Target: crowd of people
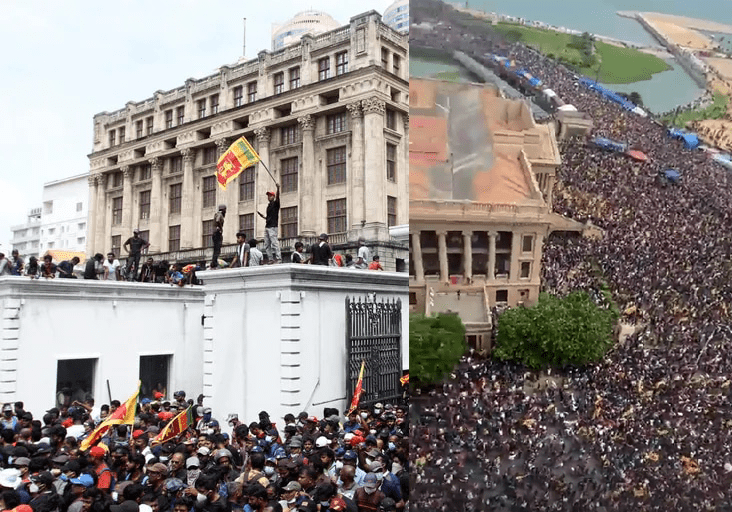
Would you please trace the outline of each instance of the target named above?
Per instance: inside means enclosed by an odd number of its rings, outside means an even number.
[[[38,419],[19,402],[3,405],[0,420],[0,507],[17,512],[288,512],[344,511],[353,512],[400,511],[408,509],[409,491],[408,464],[408,406],[385,404],[363,405],[342,417],[336,409],[325,408],[321,419],[307,412],[284,415],[280,423],[261,410],[256,421],[242,423],[235,414],[226,419],[231,433],[225,432],[201,394],[195,403],[178,390],[170,401],[160,394],[138,401],[133,425],[112,425],[98,437],[93,431],[125,405],[116,400],[100,406],[90,397],[71,402],[62,400]],[[165,426],[187,409],[193,417],[171,437]],[[87,436],[99,442],[84,444]]]
[[[659,122],[624,110],[580,84],[573,72],[520,45],[513,45],[510,56],[564,99],[593,118],[592,135],[622,140],[650,157],[647,163],[636,162],[621,154],[609,153],[576,139],[563,145],[553,210],[581,222],[589,221],[605,230],[605,237],[596,240],[552,235],[544,245],[542,279],[544,289],[557,294],[597,288],[606,281],[625,321],[635,329],[597,364],[538,375],[519,365],[467,357],[444,385],[412,400],[413,413],[421,417],[411,425],[412,457],[416,477],[411,500],[417,510],[599,510],[732,510],[732,379],[730,308],[732,301],[732,191],[727,171],[701,151],[686,149],[680,141],[670,139]],[[684,178],[678,186],[661,187],[656,179],[661,169],[676,168]]]

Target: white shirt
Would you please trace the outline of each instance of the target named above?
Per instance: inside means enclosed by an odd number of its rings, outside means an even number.
[[[248,266],[257,266],[261,265],[261,263],[263,256],[262,252],[256,247],[251,247],[250,250],[249,262]]]
[[[109,270],[108,277],[107,275],[107,280],[113,281],[117,281],[117,276],[116,271],[120,266],[120,262],[116,258],[111,264],[107,258],[103,263],[104,268]]]
[[[359,247],[358,253],[358,257],[364,261],[360,264],[358,264],[359,268],[366,269],[371,260],[370,251],[367,246],[363,245]]]

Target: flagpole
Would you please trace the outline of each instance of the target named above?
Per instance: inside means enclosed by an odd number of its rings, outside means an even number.
[[[267,172],[276,184],[277,184],[277,180],[274,177],[270,171],[267,166],[261,158],[260,157],[259,163],[261,163]]]

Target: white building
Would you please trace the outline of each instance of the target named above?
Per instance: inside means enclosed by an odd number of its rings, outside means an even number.
[[[383,18],[384,23],[400,33],[405,34],[409,32],[409,0],[396,0],[384,11]]]
[[[11,241],[12,250],[17,249],[26,261],[29,256],[39,257],[41,217],[42,208],[38,207],[30,210],[25,223],[19,225],[11,226],[13,237]]]
[[[41,220],[40,247],[39,254],[44,254],[48,250],[59,250],[74,252],[84,252],[86,248],[88,204],[89,190],[87,173],[43,184],[43,204]]]
[[[341,24],[325,12],[314,10],[298,12],[293,18],[281,24],[272,24],[272,50],[274,51],[299,42],[300,38],[306,34],[316,35],[340,28]]]

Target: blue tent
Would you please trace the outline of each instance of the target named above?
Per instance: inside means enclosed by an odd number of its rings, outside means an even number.
[[[627,149],[627,144],[622,143],[603,137],[595,137],[592,141],[595,145],[603,149],[612,151],[621,152],[625,152]]]
[[[693,149],[697,148],[700,144],[698,137],[695,133],[687,132],[677,129],[673,128],[668,130],[669,137],[676,138],[683,140],[684,144],[687,149]]]
[[[529,82],[531,85],[536,87],[542,84],[542,81],[539,79],[535,77],[532,77],[529,81]]]
[[[678,170],[672,169],[667,169],[663,171],[663,176],[671,182],[676,184],[680,182],[681,180],[681,175]]]
[[[599,93],[622,106],[625,110],[632,111],[636,108],[635,104],[627,100],[613,91],[604,87],[596,82],[587,78],[583,77],[579,79],[579,83]]]

